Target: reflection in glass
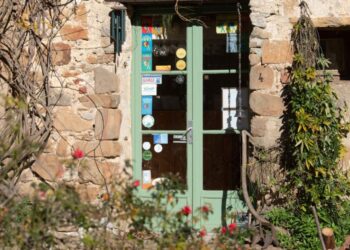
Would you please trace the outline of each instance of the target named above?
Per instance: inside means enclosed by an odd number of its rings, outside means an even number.
[[[241,153],[240,140],[240,135],[232,134],[226,134],[224,135],[204,135],[203,146],[204,144],[203,161],[204,166],[203,173],[203,184],[204,190],[232,190],[240,187],[240,165],[241,161],[240,157]]]
[[[232,69],[238,69],[238,38],[237,26],[238,18],[232,15],[220,14],[215,15],[207,15],[203,18],[203,22],[208,26],[203,29],[203,67],[205,70]],[[242,68],[249,68],[249,61],[248,57],[249,53],[248,45],[249,41],[249,35],[251,32],[251,26],[249,18],[243,18],[242,23]]]
[[[220,74],[212,75],[206,74],[203,76],[204,90],[203,97],[204,103],[203,107],[204,121],[204,130],[239,129],[248,129],[248,104],[249,100],[247,84],[249,75],[245,74],[242,75],[243,80],[242,89],[239,89],[237,75],[233,74]],[[238,118],[238,111],[241,109],[245,115]],[[241,102],[239,102],[239,96],[241,96]]]

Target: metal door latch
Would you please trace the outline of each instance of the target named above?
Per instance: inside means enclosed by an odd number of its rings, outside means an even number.
[[[188,121],[187,124],[187,129],[185,133],[183,135],[182,139],[186,139],[185,138],[187,139],[187,143],[192,144],[193,140],[193,135],[192,131],[193,131],[192,125],[192,121]]]

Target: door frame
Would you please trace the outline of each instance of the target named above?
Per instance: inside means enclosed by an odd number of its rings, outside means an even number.
[[[203,44],[199,46],[194,46],[197,41],[203,41],[203,26],[189,25],[186,32],[187,68],[185,71],[155,71],[143,72],[148,74],[176,75],[180,73],[187,75],[187,121],[193,120],[193,144],[187,143],[187,192],[183,195],[179,195],[179,199],[187,199],[187,202],[194,208],[202,206],[209,200],[221,200],[221,206],[218,212],[221,213],[221,224],[225,224],[226,207],[223,209],[227,199],[231,199],[236,201],[236,210],[247,210],[239,197],[238,192],[233,190],[229,191],[213,191],[203,190],[203,135],[208,133],[213,134],[226,134],[225,130],[217,130],[205,131],[203,128],[203,81],[202,76],[206,73],[214,74],[237,73],[237,71],[231,70],[203,70]],[[133,179],[138,180],[142,180],[142,136],[141,113],[141,91],[140,87],[141,81],[141,23],[140,19],[141,15],[164,14],[173,12],[173,8],[167,7],[155,8],[153,7],[135,9],[135,13],[132,23],[132,64],[131,87],[131,103],[132,131]],[[231,13],[236,14],[236,5],[223,5],[219,6],[201,6],[197,8],[198,13]],[[218,220],[206,222],[207,228],[213,228],[219,226]],[[149,191],[141,189],[138,193],[141,197],[149,197]],[[177,130],[175,131],[165,131],[175,134],[185,133],[186,131]],[[149,134],[158,133],[162,133],[161,129],[156,131],[149,130]],[[239,134],[241,132],[236,129],[235,133]]]

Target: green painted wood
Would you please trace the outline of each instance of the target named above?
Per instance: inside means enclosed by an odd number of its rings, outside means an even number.
[[[155,74],[168,75],[186,75],[187,73],[187,71],[142,71],[142,74],[145,75]]]
[[[220,135],[225,134],[240,134],[240,131],[235,129],[231,130],[203,130],[202,133],[205,134],[216,134]]]
[[[185,136],[186,130],[144,130],[139,132],[141,132],[141,133],[146,135],[153,134],[166,134],[164,133],[171,134],[184,134]]]
[[[211,203],[214,209],[214,214],[207,223],[202,220],[202,225],[206,226],[208,230],[219,226],[227,221],[229,222],[229,217],[224,218],[226,209],[231,206],[233,210],[240,211],[246,210],[236,191],[209,191],[203,189],[203,138],[204,134],[230,134],[241,133],[237,130],[230,131],[222,130],[203,130],[203,74],[237,74],[237,69],[215,70],[203,70],[203,43],[197,41],[203,41],[203,27],[194,25],[187,28],[187,71],[159,71],[141,72],[141,28],[139,18],[133,19],[133,49],[131,99],[132,120],[133,178],[135,179],[142,180],[142,135],[147,134],[167,133],[168,134],[185,134],[186,130],[143,130],[141,124],[141,76],[144,74],[151,74],[174,75],[182,74],[187,75],[187,121],[193,121],[193,144],[187,144],[187,178],[188,190],[184,195],[180,195],[181,201],[180,205],[187,204],[195,208],[203,205],[208,202]],[[140,189],[139,195],[145,198],[149,198],[149,191]],[[225,199],[225,204],[222,203]]]

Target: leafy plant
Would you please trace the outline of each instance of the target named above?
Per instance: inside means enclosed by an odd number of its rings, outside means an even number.
[[[306,3],[303,1],[301,5],[301,16],[294,28],[292,36],[295,54],[291,72],[291,82],[286,88],[287,113],[285,118],[287,134],[288,174],[288,183],[289,195],[296,197],[287,205],[285,210],[274,210],[269,215],[271,220],[289,230],[291,242],[288,241],[289,237],[283,236],[284,242],[293,249],[317,249],[320,245],[317,239],[316,227],[309,206],[315,206],[320,216],[322,226],[332,227],[336,232],[337,241],[341,242],[346,234],[350,232],[347,225],[350,221],[345,215],[350,203],[346,197],[350,194],[349,181],[339,167],[339,161],[345,150],[341,140],[349,133],[349,123],[345,122],[343,110],[336,105],[337,97],[331,88],[332,77],[326,70],[330,62],[323,57],[319,43],[318,36],[309,16]]]

